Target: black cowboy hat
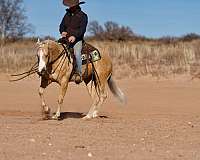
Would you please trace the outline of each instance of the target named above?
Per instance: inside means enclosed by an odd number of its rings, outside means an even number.
[[[63,4],[66,6],[71,7],[78,5],[84,4],[85,2],[84,1],[80,2],[79,0],[63,0]]]

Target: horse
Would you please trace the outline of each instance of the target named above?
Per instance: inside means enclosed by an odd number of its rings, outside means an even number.
[[[38,66],[37,71],[41,78],[41,81],[39,89],[39,94],[41,101],[43,119],[50,119],[57,120],[60,118],[63,102],[68,86],[69,82],[74,82],[72,77],[74,69],[74,64],[73,66],[74,59],[69,50],[67,49],[61,44],[55,41],[49,40],[45,40],[41,42],[37,42],[37,50]],[[93,63],[89,63],[82,66],[84,73],[83,72],[83,80],[90,96],[92,100],[92,104],[87,114],[82,119],[90,119],[99,117],[98,114],[101,106],[106,99],[108,95],[106,88],[107,83],[109,87],[114,96],[123,104],[127,103],[126,102],[126,98],[124,94],[121,90],[117,85],[112,77],[113,69],[111,58],[106,54],[101,54],[101,59]],[[59,85],[58,105],[57,110],[51,117],[50,115],[50,108],[46,105],[44,97],[44,90],[53,82],[58,83]],[[87,73],[87,76],[84,76],[85,73]]]

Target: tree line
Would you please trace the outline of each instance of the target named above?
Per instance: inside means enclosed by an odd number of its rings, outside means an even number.
[[[171,36],[165,36],[158,38],[150,38],[136,34],[134,33],[130,27],[117,24],[116,22],[112,22],[112,21],[105,22],[103,26],[101,25],[96,21],[92,21],[91,23],[90,21],[88,28],[88,32],[91,34],[87,37],[90,39],[95,40],[101,40],[120,41],[153,41],[163,43],[173,43],[181,41],[186,42],[186,41],[190,41],[200,39],[200,35],[199,35],[195,33],[189,33],[185,35],[179,37]]]

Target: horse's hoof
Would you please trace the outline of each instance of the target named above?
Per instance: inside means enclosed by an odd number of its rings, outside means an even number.
[[[43,107],[42,111],[42,115],[49,116],[51,111],[50,108],[47,108],[47,110],[44,109],[44,105]]]
[[[51,120],[60,120],[60,116],[54,115],[51,117]]]
[[[92,118],[98,118],[99,117],[98,112],[99,111],[94,111],[92,115]]]
[[[49,112],[43,112],[42,115],[42,120],[47,120],[51,119],[50,114]]]
[[[42,120],[50,120],[50,117],[42,117]]]
[[[92,117],[88,115],[85,116],[81,119],[85,120],[89,120],[93,118],[94,117]]]
[[[50,114],[47,114],[43,113],[42,116],[42,120],[50,120],[51,119]]]
[[[50,114],[50,110],[42,112],[46,115],[49,115]]]

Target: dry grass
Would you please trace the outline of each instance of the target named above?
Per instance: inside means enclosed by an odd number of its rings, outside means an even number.
[[[199,71],[198,70],[200,59],[200,40],[189,42],[181,42],[170,44],[163,44],[152,42],[138,43],[134,42],[102,42],[92,41],[91,43],[96,47],[102,52],[108,53],[112,58],[114,66],[115,73],[114,73],[117,78],[126,77],[136,77],[145,76],[149,75],[157,77],[167,77],[172,75],[181,74],[192,74]],[[21,43],[20,42],[8,44],[0,47],[0,71],[4,73],[5,72],[7,73],[20,71],[29,68],[36,60],[35,51],[35,43],[29,41]]]
[[[92,42],[96,47],[100,49],[101,52],[105,52],[111,54],[109,55],[113,58],[113,62],[115,70],[115,76],[119,78],[126,76],[127,77],[133,78],[137,77],[150,75],[154,77],[167,77],[172,75],[181,74],[192,74],[199,71],[198,70],[200,59],[200,41],[195,41],[191,42],[182,42],[170,44],[164,44],[149,42],[141,43],[125,42],[127,43],[122,42],[116,43],[118,42]]]
[[[36,59],[35,50],[35,46],[33,42],[24,42],[22,43],[18,42],[16,43],[11,43],[3,45],[1,43],[0,48],[0,72],[3,73],[8,73],[20,71],[28,68],[34,63]]]

